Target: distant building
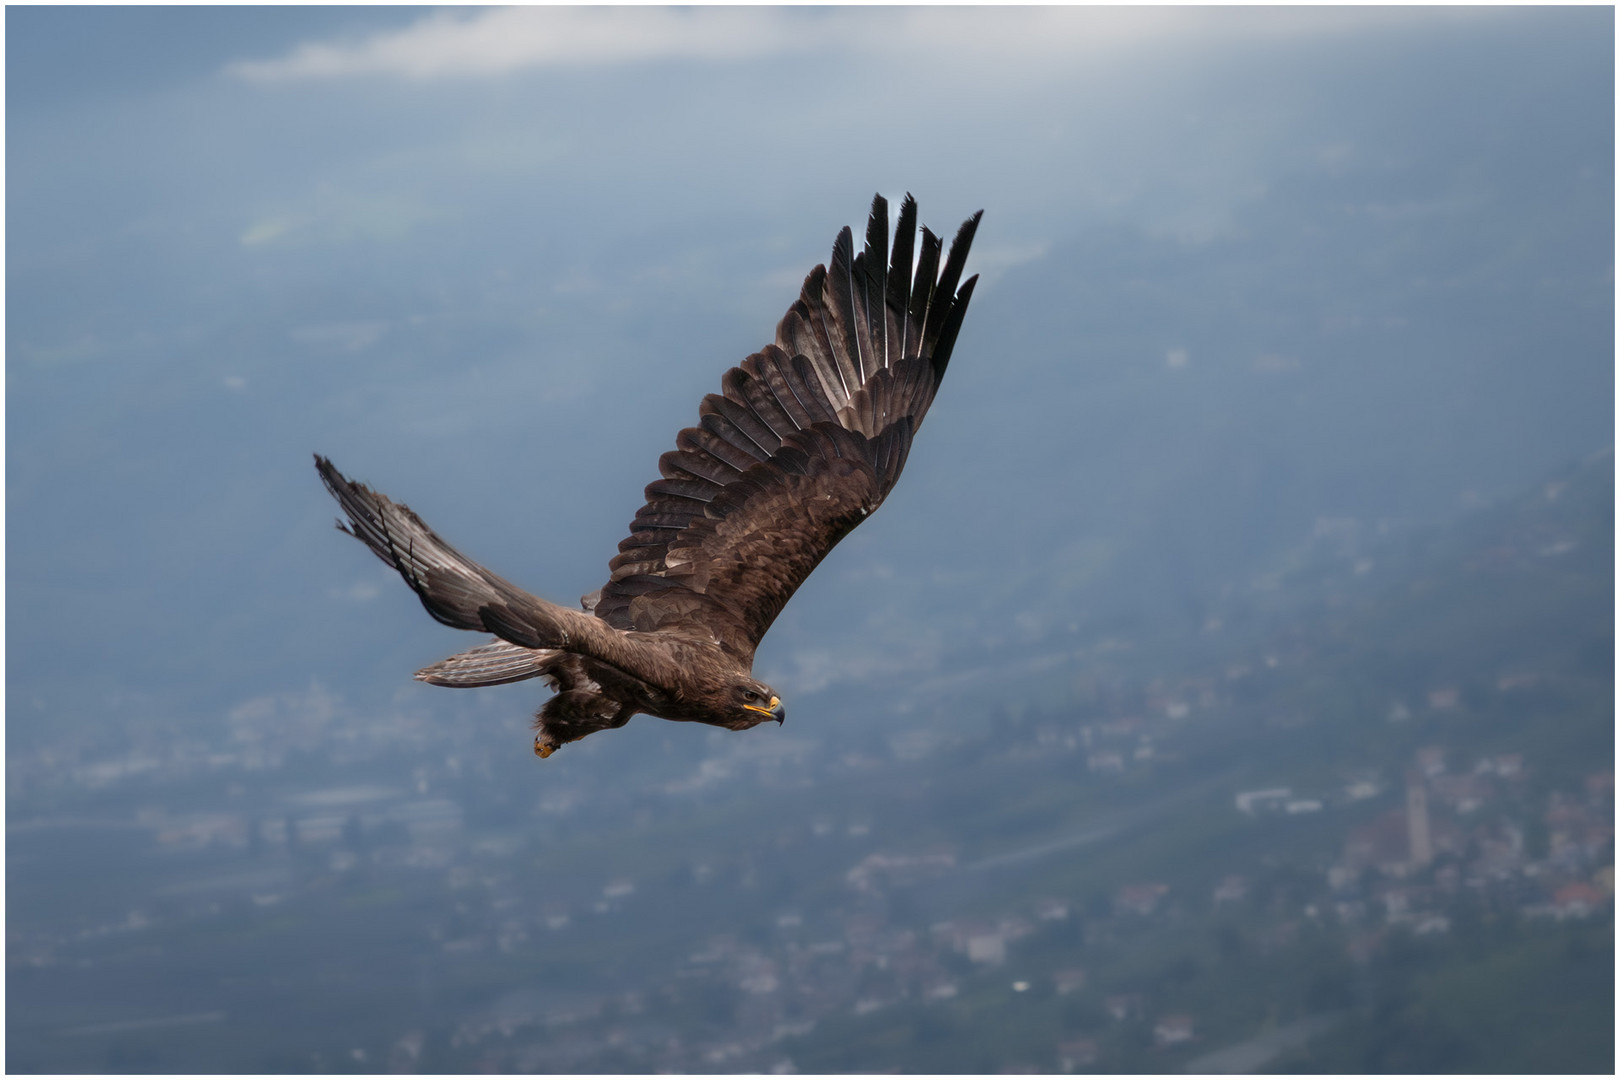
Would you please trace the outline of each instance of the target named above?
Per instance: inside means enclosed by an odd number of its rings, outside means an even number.
[[[938,923],[931,927],[931,932],[954,950],[965,955],[975,963],[998,964],[1005,962],[1007,944],[1035,932],[1034,924],[1026,920],[1014,917],[1002,919],[994,923],[979,921],[949,921]]]
[[[1159,883],[1145,883],[1125,886],[1119,889],[1115,898],[1115,910],[1120,914],[1147,916],[1153,914],[1161,899],[1169,892],[1169,886]]]
[[[879,894],[892,887],[917,883],[947,871],[955,865],[955,856],[947,851],[927,854],[907,855],[871,854],[846,873],[846,883],[858,891]]]
[[[1158,1046],[1170,1046],[1189,1041],[1194,1038],[1194,1026],[1192,1018],[1184,1014],[1173,1014],[1160,1017],[1154,1027],[1154,1039]]]
[[[1428,866],[1433,858],[1427,802],[1427,794],[1421,777],[1414,773],[1409,773],[1407,779],[1406,801],[1407,805],[1408,862],[1411,867],[1418,869]]]
[[[1243,901],[1248,896],[1248,881],[1241,875],[1232,874],[1225,877],[1215,888],[1213,894],[1213,902],[1217,905],[1228,903],[1237,903]]]
[[[1427,695],[1429,706],[1432,710],[1441,711],[1456,709],[1460,701],[1460,693],[1456,687],[1442,687],[1430,691]]]
[[[1121,1022],[1141,1014],[1141,996],[1136,994],[1109,995],[1105,1000],[1105,1010],[1111,1019],[1116,1022]]]
[[[1375,780],[1360,778],[1352,781],[1345,786],[1344,791],[1346,796],[1353,802],[1375,797],[1383,790]]]
[[[1059,994],[1067,994],[1083,988],[1086,980],[1084,969],[1074,968],[1058,970],[1053,976],[1054,989]]]
[[[1096,1041],[1092,1039],[1076,1039],[1059,1044],[1058,1052],[1060,1070],[1065,1073],[1071,1073],[1078,1069],[1091,1067],[1096,1064],[1098,1053]]]
[[[966,952],[969,960],[978,963],[997,965],[1004,963],[1006,959],[1006,939],[999,931],[988,931],[968,936],[966,943]]]
[[[1234,797],[1237,810],[1254,817],[1260,813],[1278,810],[1292,797],[1292,789],[1287,787],[1279,787],[1239,793]]]
[[[1124,757],[1120,752],[1113,750],[1103,750],[1090,753],[1087,759],[1088,771],[1095,773],[1119,773],[1124,771],[1125,765]]]
[[[1406,873],[1409,856],[1409,833],[1404,810],[1391,810],[1368,823],[1349,830],[1339,868],[1346,883],[1353,881],[1364,871],[1370,868],[1389,874],[1400,875]]]
[[[1064,921],[1070,916],[1070,908],[1067,902],[1055,899],[1043,899],[1035,905],[1035,916],[1042,921]]]
[[[1555,917],[1560,920],[1586,918],[1601,908],[1605,899],[1604,893],[1592,885],[1584,882],[1575,882],[1559,888],[1554,894],[1552,906]]]
[[[1451,774],[1434,777],[1432,784],[1435,796],[1458,813],[1468,814],[1483,807],[1493,798],[1494,792],[1489,781],[1477,773],[1471,774]]]
[[[740,965],[741,969],[738,985],[744,992],[752,994],[772,994],[779,988],[780,983],[774,962],[765,957],[756,954],[745,957]]]
[[[1102,722],[1094,726],[1096,734],[1104,737],[1124,739],[1130,737],[1143,726],[1143,720],[1139,717],[1125,717]]]

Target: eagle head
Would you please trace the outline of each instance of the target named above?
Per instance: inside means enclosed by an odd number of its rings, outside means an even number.
[[[775,720],[780,726],[785,718],[785,709],[779,697],[769,686],[747,678],[733,686],[733,698],[734,712],[739,728],[748,728],[769,720]]]

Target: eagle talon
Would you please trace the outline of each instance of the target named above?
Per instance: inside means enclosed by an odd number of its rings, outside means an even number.
[[[540,738],[536,738],[534,745],[534,753],[542,759],[548,758],[558,748],[553,744]]]

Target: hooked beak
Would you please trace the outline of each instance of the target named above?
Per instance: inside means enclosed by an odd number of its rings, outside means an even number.
[[[785,709],[778,697],[774,696],[770,699],[768,707],[750,705],[744,706],[753,711],[762,713],[775,720],[781,726],[785,719]]]

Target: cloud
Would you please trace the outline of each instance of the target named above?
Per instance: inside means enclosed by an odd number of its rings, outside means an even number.
[[[305,42],[281,58],[233,61],[224,70],[235,78],[262,84],[368,76],[420,79],[486,77],[539,68],[567,68],[676,59],[703,61],[769,57],[805,52],[863,54],[890,60],[907,58],[959,63],[964,60],[1013,59],[1070,64],[1144,45],[1330,34],[1391,23],[1467,16],[1451,10],[1279,8],[1240,9],[1137,7],[935,8],[841,8],[805,9],[734,7],[516,7],[431,13],[412,25],[348,42]]]
[[[350,191],[329,183],[323,185],[313,194],[304,208],[274,213],[254,221],[237,237],[240,245],[249,250],[352,242],[356,240],[389,241],[401,239],[423,224],[437,219],[441,215],[414,196],[383,194],[374,190]]]
[[[710,60],[779,53],[808,44],[796,39],[794,21],[771,9],[559,8],[517,7],[468,12],[438,11],[403,29],[383,32],[351,44],[306,42],[278,60],[236,62],[227,67],[227,73],[250,82],[268,83],[369,75],[390,75],[416,79],[495,75],[535,67],[571,67],[672,58]]]

